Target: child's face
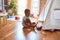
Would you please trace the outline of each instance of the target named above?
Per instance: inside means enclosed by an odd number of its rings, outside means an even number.
[[[26,14],[27,18],[28,17],[30,16],[30,12],[29,10]]]

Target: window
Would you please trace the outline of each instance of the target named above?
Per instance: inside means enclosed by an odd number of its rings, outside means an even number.
[[[0,11],[3,11],[3,0],[0,0]]]
[[[31,14],[35,14],[33,15],[37,16],[35,15],[39,14],[39,12],[40,0],[31,0]]]
[[[17,12],[19,17],[20,15],[20,18],[23,18],[24,14],[24,11],[27,7],[27,0],[17,0]]]

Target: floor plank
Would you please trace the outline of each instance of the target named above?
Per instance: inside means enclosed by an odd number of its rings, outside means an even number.
[[[28,30],[26,27],[24,30],[21,22],[15,22],[17,23],[10,21],[8,21],[9,24],[5,26],[0,28],[0,40],[60,40],[60,31],[51,32],[47,31],[43,31],[42,29],[41,31],[35,30],[37,31],[32,30]],[[14,24],[15,24],[15,25],[14,26]]]

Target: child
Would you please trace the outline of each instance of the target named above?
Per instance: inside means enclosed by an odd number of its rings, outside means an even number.
[[[24,27],[24,28],[35,29],[33,28],[37,25],[35,23],[31,23],[30,19],[29,18],[30,14],[30,10],[29,9],[25,9],[25,16],[23,18],[23,22],[22,23]]]

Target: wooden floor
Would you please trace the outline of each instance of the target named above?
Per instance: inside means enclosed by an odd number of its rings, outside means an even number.
[[[22,23],[18,21],[16,22],[8,21],[7,25],[4,26],[0,26],[0,40],[60,40],[60,31],[51,32],[47,31],[42,31],[44,30],[38,31],[39,30],[34,31],[34,30],[29,31],[29,30],[25,28],[26,29],[21,29],[23,28]]]

